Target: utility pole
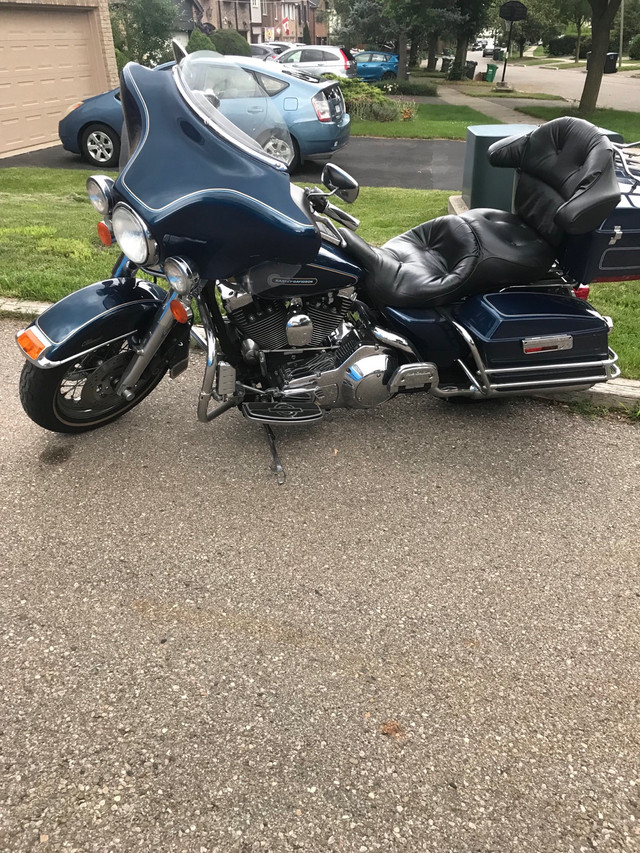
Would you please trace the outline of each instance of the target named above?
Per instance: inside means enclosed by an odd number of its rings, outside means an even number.
[[[620,15],[620,26],[619,49],[618,68],[620,68],[622,63],[623,41],[624,19],[624,0],[621,0]]]

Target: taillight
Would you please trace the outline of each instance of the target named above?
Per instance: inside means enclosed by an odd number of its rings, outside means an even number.
[[[589,285],[582,284],[574,289],[575,296],[580,299],[584,300],[588,300],[590,291]]]
[[[329,103],[324,92],[320,92],[312,97],[312,102],[319,121],[324,122],[331,121],[331,113]]]
[[[340,50],[344,60],[345,73],[349,68],[349,60],[347,56],[344,51]]]

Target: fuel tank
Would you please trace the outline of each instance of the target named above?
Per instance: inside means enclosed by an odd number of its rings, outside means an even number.
[[[351,261],[336,247],[323,244],[314,260],[301,266],[272,263],[258,265],[249,270],[242,282],[244,287],[254,296],[259,296],[264,299],[283,299],[297,297],[306,297],[337,290],[355,285],[362,275],[362,269]]]

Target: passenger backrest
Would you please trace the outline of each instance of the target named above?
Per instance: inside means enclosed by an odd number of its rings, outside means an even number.
[[[551,121],[523,136],[501,140],[490,146],[488,154],[491,165],[516,168],[519,176],[515,196],[514,212],[553,246],[558,246],[564,235],[585,233],[596,228],[616,206],[620,199],[620,192],[615,173],[613,147],[602,131],[581,118],[563,117]]]

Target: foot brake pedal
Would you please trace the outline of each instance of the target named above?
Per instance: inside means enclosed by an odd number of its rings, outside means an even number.
[[[316,403],[303,400],[290,399],[272,402],[264,402],[260,401],[242,404],[242,412],[245,418],[265,424],[283,425],[290,424],[304,424],[322,419],[324,415],[323,411]]]

